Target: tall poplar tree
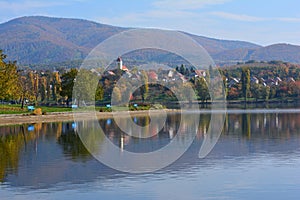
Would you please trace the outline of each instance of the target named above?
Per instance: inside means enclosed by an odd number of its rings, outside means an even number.
[[[245,101],[247,101],[247,100],[250,96],[250,82],[251,84],[250,76],[250,72],[249,68],[242,68],[241,80],[242,88],[242,93]]]

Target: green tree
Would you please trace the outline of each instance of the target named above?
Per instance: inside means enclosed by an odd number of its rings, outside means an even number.
[[[99,82],[99,77],[94,73],[90,71],[85,69],[80,69],[82,70],[78,71],[78,74],[74,81],[75,81],[73,90],[73,94],[72,97],[76,99],[78,107],[82,105],[79,104],[83,101],[86,103],[90,103],[95,101],[95,96],[96,92]]]
[[[121,102],[122,98],[121,90],[117,87],[116,86],[113,90],[114,102],[118,104]]]
[[[141,74],[141,80],[143,85],[140,88],[140,92],[142,97],[142,101],[144,102],[148,95],[149,89],[148,80],[148,76],[146,72],[144,71],[142,71]]]
[[[210,97],[208,85],[206,81],[203,77],[197,77],[195,81],[195,85],[197,92],[198,95],[200,100],[203,102],[207,101]]]
[[[102,84],[98,83],[98,84],[95,95],[95,101],[103,100],[104,96],[104,90]]]
[[[182,91],[183,99],[189,101],[189,104],[191,104],[193,100],[196,100],[195,92],[193,88],[193,85],[189,82],[187,82],[183,84]]]
[[[261,91],[261,97],[266,101],[268,101],[270,96],[270,87],[268,86],[262,86]]]
[[[71,70],[65,73],[61,76],[61,87],[62,89],[60,93],[61,96],[66,98],[66,102],[68,106],[69,104],[69,102],[72,97],[73,89],[74,85],[74,81],[78,73],[78,70],[73,68]]]
[[[258,100],[258,99],[262,98],[262,87],[264,87],[260,84],[251,84],[251,92],[253,96],[256,100],[257,102]]]

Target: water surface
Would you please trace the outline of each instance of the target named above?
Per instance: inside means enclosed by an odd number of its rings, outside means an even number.
[[[112,169],[100,163],[86,150],[79,137],[74,130],[79,126],[72,122],[62,123],[31,124],[0,127],[0,191],[1,199],[142,199],[299,199],[300,195],[300,112],[293,110],[257,110],[256,112],[228,111],[222,134],[212,152],[204,159],[198,159],[199,150],[208,129],[211,115],[207,113],[200,114],[200,122],[193,144],[181,158],[171,165],[161,170],[152,173],[140,174],[123,173]],[[154,135],[146,139],[137,139],[124,134],[116,125],[113,119],[100,120],[101,127],[105,130],[106,135],[114,144],[122,149],[138,153],[155,151],[165,146],[175,137],[180,122],[186,126],[181,131],[190,131],[190,120],[182,120],[179,114],[169,114],[165,126],[158,135]],[[141,117],[134,119],[140,125],[147,124],[148,117]]]

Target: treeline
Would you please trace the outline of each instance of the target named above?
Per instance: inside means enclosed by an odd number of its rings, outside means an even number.
[[[234,66],[223,68],[219,71],[226,79],[227,100],[237,100],[241,99],[248,100],[260,100],[264,101],[273,100],[298,100],[300,92],[300,66],[296,64],[293,64],[280,61],[260,62],[253,61],[249,61],[245,63],[240,63]]]
[[[23,107],[26,104],[62,105],[69,106],[72,100],[79,106],[86,99],[94,100],[98,103],[103,105],[110,102],[113,95],[118,103],[127,102],[128,98],[133,102],[156,102],[158,101],[167,103],[178,100],[174,94],[177,92],[182,100],[190,102],[196,100],[203,102],[207,102],[211,99],[211,95],[216,95],[214,99],[221,98],[226,96],[227,100],[242,101],[255,101],[284,100],[288,99],[295,100],[299,100],[300,88],[300,67],[298,65],[277,61],[267,63],[259,62],[252,62],[240,64],[230,67],[215,69],[211,67],[208,70],[200,72],[196,68],[181,66],[169,71],[159,70],[158,71],[150,70],[146,71],[135,68],[129,71],[125,71],[118,69],[103,72],[103,69],[85,70],[80,70],[80,77],[76,68],[66,69],[60,67],[59,71],[22,69],[18,69],[16,62],[5,61],[6,56],[0,51],[0,101],[5,102],[12,101],[19,104]],[[224,84],[224,91],[221,91],[219,86],[213,88],[211,80],[216,73],[221,74],[219,82]],[[142,86],[133,91],[130,90],[139,82],[143,82]],[[162,86],[158,84],[154,84],[156,80],[164,80],[166,85]],[[121,81],[121,76],[125,76],[128,78]],[[218,88],[218,91],[211,91]],[[76,88],[73,87],[76,82]]]

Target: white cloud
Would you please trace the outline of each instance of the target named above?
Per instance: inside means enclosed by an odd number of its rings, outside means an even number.
[[[209,14],[215,15],[213,16],[217,16],[221,18],[233,20],[240,21],[254,22],[261,21],[265,21],[266,19],[267,18],[262,18],[248,15],[240,14],[236,14],[224,12],[212,12]]]
[[[153,4],[156,8],[160,9],[169,10],[193,10],[205,7],[205,6],[212,5],[223,4],[232,0],[158,0],[153,3]]]
[[[160,10],[151,10],[146,12],[140,13],[131,13],[120,16],[113,17],[107,18],[108,17],[99,18],[96,20],[104,23],[113,24],[124,24],[128,23],[132,24],[149,22],[154,21],[159,22],[159,20],[167,21],[165,20],[172,21],[178,19],[192,19],[193,17],[197,17],[197,14],[191,12],[179,11],[167,12]]]
[[[138,26],[141,24],[144,28],[146,24],[146,26],[151,27],[158,27],[164,24],[168,25],[171,24],[175,24],[180,21],[181,22],[187,23],[196,19],[203,21],[205,21],[203,18],[204,13],[200,13],[196,10],[209,5],[223,4],[233,0],[156,0],[152,3],[152,7],[149,7],[147,11],[141,12],[127,13],[123,15],[119,16],[111,17],[101,17],[95,20],[103,23],[126,26]],[[178,24],[176,27],[180,27]]]
[[[276,18],[276,20],[286,22],[300,22],[300,18]]]
[[[40,8],[44,8],[58,6],[64,5],[66,4],[62,1],[43,1],[29,0],[26,0],[18,2],[0,1],[0,9],[1,11],[10,12],[19,12],[34,9]]]
[[[259,17],[242,14],[238,14],[223,12],[211,12],[210,14],[221,18],[223,19],[227,19],[236,21],[251,22],[269,21],[273,21],[290,22],[300,22],[300,18],[278,18],[274,17],[274,18],[263,17]]]

